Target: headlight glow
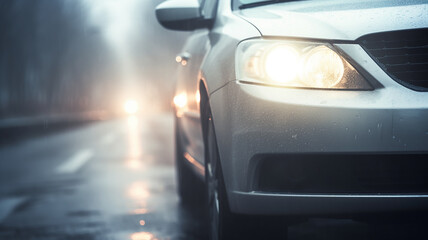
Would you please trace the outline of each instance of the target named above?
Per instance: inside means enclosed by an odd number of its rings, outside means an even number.
[[[356,71],[354,67],[338,54],[330,44],[325,43],[296,41],[274,40],[249,40],[239,43],[236,54],[236,68],[237,80],[249,83],[255,83],[278,86],[305,88],[338,89],[345,89],[368,90],[373,89],[369,83]]]
[[[325,46],[319,46],[314,48],[309,51],[303,65],[303,69],[301,78],[305,80],[309,86],[312,86],[320,88],[330,88],[336,86],[342,79],[344,72],[344,65],[340,56],[335,52],[329,48]]]
[[[267,52],[264,61],[264,69],[268,77],[273,80],[282,83],[289,83],[295,79],[299,71],[299,53],[293,48],[287,45],[279,45],[275,46]]]
[[[123,108],[124,106],[124,109],[127,114],[132,114],[130,115],[137,113],[138,111],[138,102],[134,100],[130,99],[125,102]]]
[[[173,98],[173,102],[176,107],[178,108],[182,108],[186,107],[187,103],[187,97],[186,93],[182,92],[184,93],[181,93],[177,95]]]

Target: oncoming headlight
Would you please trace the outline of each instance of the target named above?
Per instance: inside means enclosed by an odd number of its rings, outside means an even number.
[[[239,43],[236,54],[236,71],[238,80],[245,82],[288,87],[309,88],[334,89],[344,89],[367,90],[373,89],[369,83],[355,70],[355,68],[336,52],[330,44],[313,42],[291,41],[269,40],[249,40]]]

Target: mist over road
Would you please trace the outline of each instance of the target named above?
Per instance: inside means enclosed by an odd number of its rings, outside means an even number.
[[[15,117],[42,116],[52,114],[95,111],[119,112],[125,99],[134,98],[140,101],[151,101],[151,106],[169,109],[174,87],[174,81],[171,77],[175,71],[175,55],[179,52],[187,33],[164,30],[155,19],[154,8],[161,0],[144,1],[140,0],[77,0],[73,1],[61,0],[40,0],[36,1],[18,0],[2,0],[0,4],[0,87],[0,119]]]

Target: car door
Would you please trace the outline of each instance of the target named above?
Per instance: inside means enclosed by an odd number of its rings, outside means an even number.
[[[180,65],[178,69],[176,95],[185,99],[186,104],[176,112],[179,119],[178,123],[181,130],[181,136],[184,138],[182,142],[185,152],[197,161],[203,166],[204,162],[204,149],[199,107],[200,98],[198,84],[200,80],[200,68],[203,60],[210,47],[208,39],[209,29],[201,29],[193,32],[186,42],[181,52],[177,57],[177,61]]]

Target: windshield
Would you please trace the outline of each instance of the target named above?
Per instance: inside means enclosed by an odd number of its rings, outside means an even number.
[[[295,0],[232,0],[232,6],[233,10],[235,10],[244,8],[248,8],[265,5],[270,4],[272,4],[282,2],[286,2],[297,1]]]

